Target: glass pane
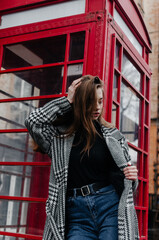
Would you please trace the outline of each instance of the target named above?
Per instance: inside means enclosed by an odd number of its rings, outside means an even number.
[[[26,240],[27,238],[22,238],[21,237],[19,238],[19,237],[12,237],[12,236],[3,236],[3,235],[0,235],[0,240]],[[4,228],[0,228],[0,231],[4,231]],[[19,230],[19,232],[22,230]],[[20,229],[21,229],[21,228]]]
[[[113,88],[113,99],[117,100],[117,96],[118,86],[118,77],[115,73],[114,75]]]
[[[65,55],[66,35],[63,35],[59,36],[42,39],[38,39],[30,41],[20,43],[11,45],[8,45],[4,46],[4,52],[2,66],[1,70],[15,68],[19,68],[33,66],[46,64],[50,63],[63,62],[65,57]]]
[[[150,82],[148,78],[146,76],[146,80],[145,91],[145,95],[148,100],[149,98],[149,82]]]
[[[13,166],[9,166],[1,165],[0,168],[0,176],[1,180],[0,195],[10,196],[33,197],[47,198],[48,192],[48,187],[49,177],[50,167],[48,166],[17,166],[19,165]]]
[[[48,102],[52,100],[49,99],[45,99],[41,100],[37,100],[31,101],[33,100],[28,101],[24,101],[10,102],[1,103],[0,114],[1,121],[0,122],[0,129],[11,129],[26,128],[24,124],[26,118],[28,117],[29,113],[36,109],[37,107],[41,107]]]
[[[49,162],[51,161],[47,154],[42,154],[39,152],[33,152],[33,144],[32,139],[29,135],[28,133],[1,133],[0,136],[0,157],[1,161],[6,162]]]
[[[144,130],[145,130],[144,143],[144,149],[147,153],[148,151],[148,130],[145,126]]]
[[[71,84],[73,81],[74,80],[80,78],[82,76],[83,68],[83,64],[81,63],[77,64],[71,65],[68,66],[67,81],[67,91],[68,89],[68,88]]]
[[[70,49],[69,60],[74,60],[83,59],[84,57],[84,53],[85,37],[85,32],[80,32],[76,33],[72,33],[71,35],[70,44]]]
[[[53,2],[53,4],[51,4],[34,8],[13,12],[14,13],[3,14],[0,26],[0,29],[23,25],[42,22],[43,21],[56,19],[85,13],[85,10],[86,0],[76,0],[72,1],[63,1]],[[31,1],[31,2],[27,0],[23,2],[27,4],[30,3],[35,3],[35,1]],[[19,6],[20,2],[16,0],[13,1],[17,3],[16,4],[15,6]],[[40,2],[42,1],[38,1],[36,2]]]
[[[146,239],[147,236],[147,219],[146,214],[147,216],[146,211],[142,210],[142,219],[141,230],[141,234],[143,237],[144,235]],[[146,207],[147,207],[147,204],[142,205]],[[156,240],[158,238],[157,236]],[[157,231],[156,232],[157,234]]]
[[[135,200],[134,198],[135,202],[134,200],[135,206],[140,206],[142,201],[141,200],[142,197],[141,192],[141,182],[139,179],[139,183],[137,189],[135,193]]]
[[[0,75],[0,79],[1,89],[0,98],[16,98],[34,96],[47,95],[58,94],[62,92],[62,71],[63,67],[61,66],[57,66],[55,67],[47,68],[32,70],[18,72],[2,74]]]
[[[142,54],[142,47],[140,43],[139,43],[137,39],[131,31],[125,22],[115,8],[114,13],[114,18],[117,23],[128,38],[130,41],[134,46],[140,54],[141,56]]]
[[[143,201],[142,206],[146,207],[147,205],[147,193],[148,187],[147,182],[143,181]]]
[[[115,63],[114,63],[116,68],[120,69],[119,68],[119,54],[120,50],[120,46],[117,42],[115,50]]]
[[[139,145],[139,135],[140,127],[139,129],[140,119],[140,101],[138,97],[127,87],[122,83],[121,88],[120,115],[120,130],[131,143],[137,146]]]
[[[144,155],[144,158],[143,167],[144,165],[143,170],[143,178],[147,179],[148,177],[148,165],[149,167],[148,160],[148,156],[146,155]],[[152,179],[152,176],[151,177]]]
[[[148,125],[149,119],[149,106],[146,102],[145,104],[145,124]]]
[[[2,230],[6,232],[13,232],[26,234],[30,234],[41,235],[42,237],[45,221],[46,216],[45,211],[45,203],[39,203],[16,201],[0,200],[0,207],[1,205],[0,212],[0,230]]]
[[[35,100],[37,101],[31,101],[13,102],[1,103],[0,113],[1,119],[0,125],[0,129],[9,129],[14,128],[12,129],[23,128],[27,128],[24,126],[24,122],[27,117],[31,111],[33,111],[39,104],[39,100]]]
[[[122,69],[122,73],[125,78],[139,91],[140,91],[141,85],[141,74],[136,68],[130,61],[124,53],[123,56]]]
[[[116,119],[117,115],[116,117],[117,113],[117,108],[115,104],[113,104],[112,107],[112,120],[111,121],[114,126],[116,126]]]
[[[135,165],[139,170],[139,159],[140,161],[139,156],[138,152],[137,152],[133,149],[129,147],[129,153],[131,157],[132,166],[133,165]]]

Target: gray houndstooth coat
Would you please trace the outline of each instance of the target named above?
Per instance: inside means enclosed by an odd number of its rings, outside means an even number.
[[[71,110],[71,105],[65,96],[51,101],[44,106],[33,111],[25,122],[31,136],[44,152],[48,154],[52,160],[49,183],[49,191],[48,198],[46,202],[46,221],[43,236],[43,240],[63,240],[65,235],[65,202],[67,186],[68,166],[70,153],[74,137],[74,135],[70,137],[64,137],[60,138],[56,136],[59,132],[57,127],[53,126],[52,122],[60,116],[62,116]],[[118,211],[118,240],[134,240],[139,239],[138,228],[138,223],[134,206],[133,195],[133,190],[135,190],[137,186],[137,181],[133,182],[124,178],[124,189],[120,199]],[[107,128],[102,125],[101,127],[103,135],[112,156],[118,167],[122,170],[130,160],[130,157],[128,153],[128,146],[123,135],[115,128]]]

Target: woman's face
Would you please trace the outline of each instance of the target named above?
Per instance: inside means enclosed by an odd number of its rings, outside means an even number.
[[[95,108],[92,114],[92,116],[93,120],[97,120],[101,114],[103,109],[103,89],[100,87],[96,89],[96,92],[97,100]]]

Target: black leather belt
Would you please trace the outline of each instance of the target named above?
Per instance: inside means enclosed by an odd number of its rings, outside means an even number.
[[[76,196],[87,196],[91,194],[92,194],[102,188],[110,184],[108,184],[104,182],[97,182],[99,183],[95,183],[88,185],[83,186],[80,188],[69,189],[67,192],[67,196],[71,196],[69,197]]]

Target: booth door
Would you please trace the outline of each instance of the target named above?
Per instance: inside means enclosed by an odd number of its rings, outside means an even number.
[[[107,68],[109,69],[107,103],[107,119],[113,123],[124,135],[129,145],[129,151],[133,165],[136,165],[138,169],[138,174],[139,184],[136,192],[134,196],[138,218],[140,235],[141,239],[147,239],[148,219],[148,160],[149,154],[148,150],[149,120],[150,116],[149,114],[150,78],[149,67],[145,64],[145,60],[143,59],[142,46],[140,52],[138,51],[136,41],[134,45],[128,40],[129,34],[125,35],[123,34],[115,22],[111,22],[108,27],[108,43],[112,46],[108,49],[110,58]],[[133,38],[132,34],[130,38]]]
[[[0,81],[1,86],[0,95],[0,101],[1,105],[0,110],[0,197],[0,240],[22,239],[26,238],[31,239],[41,239],[43,232],[46,215],[45,212],[45,204],[48,194],[48,189],[49,173],[51,161],[47,155],[39,153],[33,151],[32,140],[27,131],[24,125],[25,118],[35,109],[42,106],[52,99],[57,98],[62,96],[66,96],[68,87],[74,79],[79,78],[85,71],[86,66],[89,31],[87,25],[76,26],[74,27],[57,30],[39,32],[38,34],[30,34],[22,36],[13,37],[3,40],[0,47],[1,52]]]

